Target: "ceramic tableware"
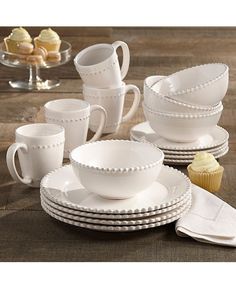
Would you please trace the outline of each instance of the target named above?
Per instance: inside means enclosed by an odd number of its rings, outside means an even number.
[[[34,124],[25,125],[16,129],[15,136],[15,143],[10,146],[7,152],[6,160],[9,171],[14,180],[33,187],[38,187],[43,176],[62,165],[65,136],[64,128],[61,126],[53,124],[36,123]],[[22,176],[22,178],[17,171],[15,163],[15,159],[16,151],[18,154]]]
[[[165,155],[163,163],[169,165],[167,164],[174,165],[186,165],[191,164],[197,151],[193,151],[193,154],[189,155],[189,152],[179,151],[173,151],[170,153],[165,152],[163,149],[164,157]],[[228,144],[225,144],[221,149],[213,151],[211,151],[205,150],[208,152],[212,153],[215,158],[218,159],[224,156],[228,153],[229,149]],[[136,140],[131,137],[130,139],[132,140]],[[174,154],[177,153],[179,154]]]
[[[163,163],[169,165],[167,164],[176,165],[187,165],[191,163],[192,163],[193,160],[196,153],[194,155],[190,155],[182,154],[184,155],[178,154],[168,154],[164,151],[163,151],[165,156],[164,159]],[[224,156],[228,153],[229,149],[228,145],[224,147],[224,148],[213,153],[212,151],[212,153],[215,158],[218,159]],[[131,140],[134,140],[132,137]]]
[[[154,90],[155,84],[156,83],[160,80],[165,78],[166,77],[162,76],[154,75],[156,76],[151,76],[147,77],[144,81],[144,101],[145,105],[155,111],[169,112],[182,113],[199,113],[201,114],[217,110],[221,104],[221,102],[216,105],[212,106],[206,106],[189,104],[184,102],[178,101],[167,96],[163,95],[156,90]]]
[[[85,85],[90,87],[101,88],[114,88],[122,86],[122,80],[126,75],[128,71],[130,59],[130,55],[128,46],[125,42],[121,41],[116,41],[111,44],[96,44],[84,49],[75,56],[74,62],[76,69],[80,75]],[[123,56],[123,60],[121,68],[119,64],[117,52],[115,51],[120,47],[122,48]]]
[[[158,227],[164,225],[171,223],[179,219],[186,214],[191,206],[191,204],[185,209],[183,209],[183,211],[171,218],[165,219],[165,220],[153,223],[141,225],[120,226],[103,225],[93,224],[88,223],[76,221],[68,218],[65,218],[56,214],[44,207],[42,203],[42,206],[45,212],[52,217],[62,222],[72,225],[92,230],[108,232],[127,232],[141,230]]]
[[[162,149],[162,150],[165,155],[166,158],[168,155],[172,156],[176,156],[177,158],[182,157],[186,157],[190,158],[195,156],[196,153],[201,151],[205,151],[214,155],[215,155],[222,151],[226,150],[229,146],[228,141],[222,145],[219,146],[211,149],[197,150],[188,151],[184,151],[178,150],[180,151],[174,150],[170,150]],[[131,136],[130,135],[130,139],[134,141],[141,141],[145,142],[145,139],[137,139]]]
[[[175,159],[171,157],[172,158],[166,158],[164,161],[164,163],[168,165],[168,164],[173,165],[185,165],[185,166],[191,163],[192,163],[193,159]],[[226,149],[217,155],[213,156],[217,159],[218,159],[224,156],[228,153],[229,149],[230,148],[226,148]]]
[[[105,126],[103,130],[104,133],[113,133],[117,131],[121,123],[123,123],[131,119],[137,110],[139,105],[140,99],[140,92],[137,86],[129,84],[127,85],[123,82],[121,86],[117,88],[111,89],[100,89],[88,87],[83,84],[83,93],[84,99],[92,105],[96,104],[104,107],[107,112],[107,121]],[[130,109],[124,116],[122,116],[123,112],[124,102],[128,92],[132,92],[134,95],[134,99]],[[99,115],[96,111],[91,117],[89,127],[92,131],[96,131],[98,126],[99,119]]]
[[[191,191],[187,194],[185,196],[181,201],[167,207],[162,208],[152,211],[136,213],[123,214],[99,213],[87,212],[76,209],[69,208],[68,206],[63,206],[58,203],[54,200],[54,201],[50,200],[47,196],[47,192],[45,192],[44,188],[41,187],[40,191],[41,201],[42,201],[47,204],[51,207],[65,213],[71,214],[76,216],[95,219],[96,221],[103,220],[125,221],[130,220],[139,220],[148,217],[155,217],[158,215],[165,213],[170,212],[180,207],[185,204],[190,200],[191,196]]]
[[[174,151],[168,150],[166,150],[162,149],[165,154],[170,155],[174,155],[189,156],[193,157],[196,153],[202,151],[200,150],[184,151],[180,151],[172,150]],[[214,148],[208,149],[203,150],[207,152],[209,153],[212,153],[213,155],[220,151],[221,151],[229,147],[228,142],[228,141],[222,145],[219,146]]]
[[[64,158],[68,158],[71,151],[78,146],[83,144],[86,142],[89,124],[90,115],[96,112],[99,112],[98,124],[96,128],[96,134],[88,141],[91,142],[97,140],[101,136],[106,122],[107,114],[104,108],[98,105],[91,105],[87,102],[83,100],[75,99],[59,99],[57,100],[49,101],[44,105],[44,109],[45,117],[47,123],[52,123],[59,124],[65,128],[65,139]]]
[[[183,152],[191,153],[193,151],[209,150],[221,146],[227,142],[229,138],[229,133],[223,128],[219,126],[214,127],[214,128],[210,133],[203,136],[193,142],[189,143],[173,142],[166,139],[162,137],[153,130],[150,126],[148,122],[142,122],[132,127],[130,131],[130,135],[134,140],[139,141],[146,141],[151,143],[155,145],[159,148],[165,151],[172,151],[175,153],[179,151],[182,153]]]
[[[174,154],[173,151],[169,153],[168,153],[165,151],[163,151],[165,155],[165,160],[166,158],[181,159],[192,159],[192,161],[196,153],[196,151],[192,151],[194,152],[191,154]],[[228,144],[225,145],[216,150],[212,151],[209,152],[215,156],[215,158],[220,154],[225,151],[229,149]]]
[[[169,154],[165,154],[165,160],[172,159],[170,160],[174,160],[177,159],[175,160],[186,161],[184,160],[192,162],[194,158],[195,155],[177,155]],[[224,155],[228,152],[229,148],[230,147],[226,146],[212,154],[216,159]]]
[[[152,87],[153,91],[155,91],[162,95],[167,96],[175,100],[189,104],[198,105],[204,105],[208,106],[217,104],[222,100],[226,93],[228,88],[229,74],[229,70],[228,66],[222,63],[209,63],[211,64],[206,64],[184,69],[159,80]]]
[[[147,143],[141,143],[133,141],[121,140],[108,140],[104,141],[99,141],[83,145],[73,150],[70,155],[70,159],[75,173],[78,177],[85,188],[89,191],[97,194],[103,197],[113,199],[124,199],[132,197],[143,190],[147,189],[156,179],[160,171],[164,157],[163,152],[151,144]]]
[[[166,113],[158,111],[154,111],[149,108],[143,103],[143,110],[146,118],[149,122],[153,130],[161,136],[171,141],[178,142],[195,142],[198,138],[211,132],[217,124],[220,118],[223,108],[223,104],[215,111],[202,114],[188,114]]]
[[[85,222],[91,224],[106,225],[117,226],[121,226],[140,225],[149,224],[158,222],[172,218],[179,214],[188,207],[189,207],[191,201],[191,197],[182,205],[177,208],[170,211],[166,213],[162,213],[154,216],[138,219],[119,220],[113,219],[114,220],[103,219],[99,219],[93,218],[83,217],[79,215],[67,213],[50,205],[46,200],[42,198],[41,201],[42,206],[55,214],[64,218],[73,220],[81,222]]]
[[[202,137],[196,141],[192,143],[180,143],[172,142],[162,138],[153,131],[149,126],[148,122],[144,122],[134,126],[130,132],[130,139],[142,142],[149,142],[153,144],[162,149],[165,157],[163,162],[166,164],[177,165],[186,165],[192,163],[194,157],[197,152],[201,151],[205,151],[213,154],[216,159],[220,158],[227,154],[228,150],[229,150],[228,141],[229,136],[226,130],[218,126],[213,130],[211,134]]]
[[[76,210],[80,214],[84,213],[95,214],[97,219],[100,213],[102,218],[128,218],[127,214],[132,218],[151,216],[145,213],[153,212],[153,214],[164,213],[160,210],[176,205],[180,202],[187,199],[191,193],[191,182],[183,173],[173,168],[166,166],[162,166],[159,175],[153,184],[149,188],[129,199],[118,200],[106,199],[85,189],[81,182],[74,173],[71,165],[68,165],[51,172],[42,179],[40,190],[41,190],[41,194],[52,202],[61,206],[72,210]],[[92,217],[91,215],[85,215],[82,215]]]

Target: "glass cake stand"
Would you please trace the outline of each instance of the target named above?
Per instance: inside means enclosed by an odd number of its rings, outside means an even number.
[[[4,42],[0,43],[0,63],[6,66],[16,68],[24,68],[29,70],[29,76],[28,80],[10,80],[9,83],[11,87],[19,89],[30,90],[47,90],[51,89],[60,85],[60,79],[46,80],[41,79],[40,74],[40,69],[47,69],[60,66],[66,63],[70,60],[71,56],[71,44],[68,42],[62,40],[60,48],[61,60],[57,62],[50,62],[46,61],[40,65],[29,64],[24,60],[22,60],[22,55],[7,52],[5,46]]]

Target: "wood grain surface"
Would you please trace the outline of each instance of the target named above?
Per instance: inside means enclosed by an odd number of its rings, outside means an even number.
[[[153,229],[128,233],[106,233],[89,231],[61,223],[48,216],[41,208],[38,189],[33,189],[14,182],[8,172],[5,161],[6,150],[14,140],[14,129],[26,123],[37,122],[42,120],[41,108],[48,100],[73,97],[82,98],[81,87],[81,82],[71,60],[67,65],[56,68],[42,71],[42,77],[60,77],[62,86],[52,90],[44,92],[29,92],[14,90],[9,87],[8,80],[15,78],[27,78],[27,71],[0,66],[0,236],[0,261],[236,261],[236,249],[209,245],[197,242],[189,238],[181,238],[176,235],[173,224]],[[229,144],[231,149],[226,156],[220,159],[220,163],[225,169],[222,186],[217,195],[236,208],[236,100],[235,96],[236,88],[236,28],[110,28],[56,27],[62,38],[72,43],[74,55],[83,48],[96,43],[106,42],[111,43],[116,40],[123,40],[129,44],[131,55],[131,65],[125,82],[135,84],[142,90],[143,80],[146,76],[154,74],[165,75],[193,65],[212,62],[223,62],[230,66],[230,80],[228,92],[224,100],[224,110],[219,124],[230,132]],[[128,123],[124,124],[116,135],[107,135],[102,138],[112,138],[129,139],[129,131],[132,126],[144,120],[141,105],[134,118]],[[0,28],[0,41],[11,32],[11,27]],[[37,35],[41,27],[28,28],[33,37]],[[132,95],[125,102],[125,110],[127,110],[132,100]],[[186,168],[180,167],[185,172]]]

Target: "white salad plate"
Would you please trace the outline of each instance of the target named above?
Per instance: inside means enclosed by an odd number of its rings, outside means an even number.
[[[166,150],[162,149],[163,152],[165,157],[164,159],[164,163],[166,158],[177,159],[189,159],[189,160],[193,159],[197,152],[202,152],[204,151],[212,154],[217,157],[217,156],[223,152],[228,151],[229,147],[228,141],[222,145],[212,149],[201,150],[191,151],[180,151],[172,150],[174,151],[168,150]],[[135,141],[135,139],[131,137],[130,138]],[[138,141],[137,139],[136,141]]]
[[[103,225],[94,224],[83,222],[72,220],[73,219],[63,217],[53,212],[45,206],[42,204],[44,210],[47,214],[56,219],[62,222],[72,225],[88,229],[100,231],[111,232],[125,232],[134,231],[152,228],[164,225],[175,221],[182,217],[189,209],[191,205],[191,202],[189,205],[177,214],[176,215],[171,217],[164,220],[146,224],[136,225],[121,226]]]
[[[178,165],[186,165],[190,164],[193,160],[194,159],[185,159],[179,160],[181,159],[176,159],[170,158],[172,159],[165,158],[164,163],[166,164],[175,165],[173,164]],[[227,148],[227,149],[218,155],[213,156],[217,159],[222,157],[228,153],[229,148]]]
[[[228,147],[228,141],[225,142],[225,143],[217,147],[211,149],[201,150],[184,151],[180,151],[172,150],[174,151],[168,150],[161,149],[163,150],[161,151],[163,151],[165,155],[175,155],[188,156],[192,157],[190,156],[195,156],[196,153],[200,151],[203,151],[214,154],[220,151],[221,150],[226,149],[224,148]]]
[[[191,197],[191,190],[186,196],[186,197],[177,203],[173,205],[160,209],[148,212],[141,213],[127,214],[103,214],[87,212],[77,210],[62,206],[50,200],[44,195],[43,190],[41,190],[41,201],[45,203],[54,209],[58,210],[62,212],[81,217],[90,218],[97,220],[98,219],[109,220],[133,220],[142,219],[148,217],[154,217],[161,214],[168,213],[173,210],[177,209],[187,203],[187,202]]]
[[[55,203],[65,207],[81,211],[105,214],[130,214],[143,213],[157,210],[171,206],[185,199],[191,190],[191,181],[182,172],[167,166],[162,166],[159,176],[153,184],[147,189],[141,192],[132,198],[119,200],[106,199],[95,194],[88,192],[82,185],[74,173],[71,165],[68,165],[55,170],[45,176],[41,182],[41,193],[48,199]]]
[[[148,122],[145,122],[138,124],[131,128],[130,135],[131,139],[133,140],[145,142],[146,141],[151,143],[155,145],[159,148],[164,150],[179,151],[192,151],[205,150],[215,148],[222,145],[228,141],[229,135],[227,131],[221,127],[217,126],[212,130],[210,134],[205,135],[201,137],[196,141],[187,143],[173,142],[163,138],[153,131]]]
[[[185,161],[189,160],[193,160],[194,156],[191,156],[186,158],[186,155],[184,155],[182,159],[177,157],[179,157],[179,154],[178,156],[172,155],[168,155],[168,153],[165,157],[165,160],[169,158],[170,159],[175,159],[175,158],[180,160],[184,160],[182,161],[187,160]],[[213,154],[216,159],[221,157],[225,155],[228,152],[229,148],[227,145],[226,147]]]
[[[42,199],[41,198],[41,203],[42,207],[59,216],[68,219],[85,223],[102,225],[123,226],[137,225],[141,225],[159,222],[168,219],[172,218],[181,213],[191,204],[191,198],[187,198],[189,199],[181,206],[175,209],[168,212],[153,216],[138,219],[130,220],[132,219],[126,220],[113,220],[101,219],[82,217],[82,216],[66,213],[51,206],[46,202]]]
[[[181,154],[176,154],[170,153],[172,154],[166,153],[165,154],[165,159],[171,158],[172,159],[188,160],[192,160],[196,154],[196,153],[190,155],[188,154],[184,155],[186,154],[180,155]],[[225,145],[219,149],[213,152],[211,152],[215,158],[216,158],[223,153],[227,152],[229,147],[228,148],[228,144],[226,145]]]

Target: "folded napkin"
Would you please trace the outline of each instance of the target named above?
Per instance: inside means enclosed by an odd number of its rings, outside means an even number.
[[[203,242],[227,246],[231,246],[236,247],[236,210],[228,204],[211,193],[193,184],[192,185],[192,205],[189,211],[181,218],[177,221],[176,226],[176,232],[178,236],[185,237],[191,237],[198,241]]]

